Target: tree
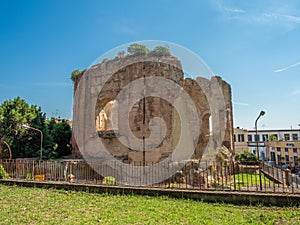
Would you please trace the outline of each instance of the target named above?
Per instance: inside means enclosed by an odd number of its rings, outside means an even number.
[[[70,139],[71,139],[71,126],[63,120],[61,121],[57,121],[53,118],[47,121],[46,114],[42,112],[41,108],[34,105],[30,105],[24,100],[18,97],[13,100],[5,101],[0,107],[0,139],[4,140],[9,143],[13,154],[13,158],[38,157],[40,153],[40,144],[41,138],[40,133],[30,129],[24,128],[20,125],[25,124],[31,127],[41,130],[43,134],[43,159],[56,158],[59,156],[67,155],[71,153]]]
[[[235,160],[241,162],[243,164],[257,164],[258,160],[256,155],[252,153],[247,150],[243,150],[245,151],[239,153],[235,155]]]
[[[170,56],[171,54],[168,48],[167,48],[163,46],[158,46],[154,48],[149,54],[152,56],[160,57],[165,56]]]
[[[22,128],[21,125],[25,124],[36,128],[42,130],[43,133],[47,134],[45,125],[44,124],[46,118],[45,114],[42,113],[41,109],[34,105],[29,106],[27,102],[19,97],[18,97],[13,100],[5,101],[0,107],[0,138],[8,142],[12,149],[13,157],[32,157],[37,156],[40,149],[40,134],[32,130]],[[46,135],[43,136],[47,139]]]
[[[277,139],[278,138],[274,135],[272,134],[270,135],[269,136],[268,141],[276,141]]]
[[[130,53],[132,55],[147,55],[145,54],[149,53],[149,49],[144,45],[135,43],[133,44],[131,44],[127,49],[128,53]]]
[[[74,83],[75,81],[78,76],[79,75],[83,72],[81,71],[77,69],[78,70],[74,70],[71,74],[71,79]]]
[[[53,118],[52,117],[48,124],[48,128],[50,133],[50,137],[52,138],[53,146],[52,144],[53,151],[55,151],[58,155],[58,157],[69,155],[71,154],[72,150],[70,143],[71,138],[72,134],[72,131],[70,126],[65,120],[57,121]]]

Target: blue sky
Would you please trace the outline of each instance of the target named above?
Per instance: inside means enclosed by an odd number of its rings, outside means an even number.
[[[179,44],[192,50],[202,58],[214,73],[221,76],[232,86],[234,107],[234,126],[252,129],[256,118],[261,110],[266,110],[266,115],[259,120],[259,128],[269,129],[276,128],[298,128],[300,109],[300,1],[258,0],[247,1],[223,0],[192,1],[188,0],[116,1],[77,1],[73,0],[55,1],[26,0],[20,1],[0,0],[0,102],[20,96],[30,103],[40,106],[48,117],[57,116],[64,118],[71,118],[73,89],[69,74],[75,69],[85,69],[97,58],[109,50],[123,44],[143,40],[163,40]]]

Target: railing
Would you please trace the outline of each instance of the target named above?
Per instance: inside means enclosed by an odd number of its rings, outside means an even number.
[[[176,163],[182,165],[180,170],[174,172],[168,177],[160,182],[145,182],[143,175],[139,174],[134,170],[138,167],[143,169],[143,163],[128,164],[126,173],[129,177],[125,177],[116,170],[117,166],[117,161],[91,161],[87,162],[83,160],[68,160],[46,161],[24,160],[0,160],[1,163],[11,179],[32,180],[41,180],[47,182],[67,182],[109,185],[113,185],[144,186],[164,188],[189,189],[197,190],[258,192],[287,193],[295,193],[300,194],[300,177],[290,171],[281,169],[270,165],[260,164],[249,162],[241,164],[237,162],[208,163],[196,160],[192,160]],[[152,177],[146,179],[154,180],[167,171],[158,170],[154,163],[148,163],[147,166],[150,171]],[[135,176],[142,180],[136,180],[129,179]],[[171,166],[163,168],[172,171]]]

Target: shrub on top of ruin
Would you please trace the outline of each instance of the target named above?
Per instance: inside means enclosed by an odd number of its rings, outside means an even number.
[[[106,63],[110,61],[110,59],[106,58],[105,58],[100,62],[102,63]]]
[[[117,57],[121,59],[122,57],[123,59],[126,55],[126,53],[123,49],[122,51],[119,51],[117,55]]]
[[[157,46],[148,54],[151,56],[161,57],[164,56],[170,56],[171,54],[168,48],[167,48],[163,46]]]
[[[71,74],[71,79],[74,83],[76,79],[78,75],[79,75],[83,72],[79,70],[74,70]]]
[[[135,43],[133,44],[131,44],[127,49],[128,53],[131,55],[145,55],[150,52],[148,48],[144,45]]]

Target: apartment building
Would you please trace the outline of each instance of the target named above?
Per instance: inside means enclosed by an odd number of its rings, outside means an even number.
[[[260,159],[267,159],[271,160],[271,151],[267,152],[268,144],[270,147],[277,148],[276,144],[278,143],[280,148],[283,148],[282,143],[285,145],[291,142],[296,143],[295,146],[298,146],[299,141],[300,137],[300,129],[293,129],[261,130],[257,130],[257,136],[255,130],[247,130],[238,127],[234,129],[234,140],[235,152],[237,153],[241,151],[245,148],[256,155],[257,155],[257,143],[258,147]],[[294,157],[292,150],[289,150],[288,153],[289,158]],[[299,150],[300,146],[295,148]]]
[[[290,164],[292,168],[299,165],[300,147],[300,141],[296,140],[294,141],[288,140],[290,141],[268,141],[267,144],[267,150],[266,152],[267,160],[276,162],[276,164]]]
[[[249,150],[248,147],[248,138],[247,140],[248,135],[248,131],[245,129],[241,129],[238,127],[236,128],[234,128],[234,138],[233,136],[234,144],[234,150],[235,154],[236,154],[245,150]]]

